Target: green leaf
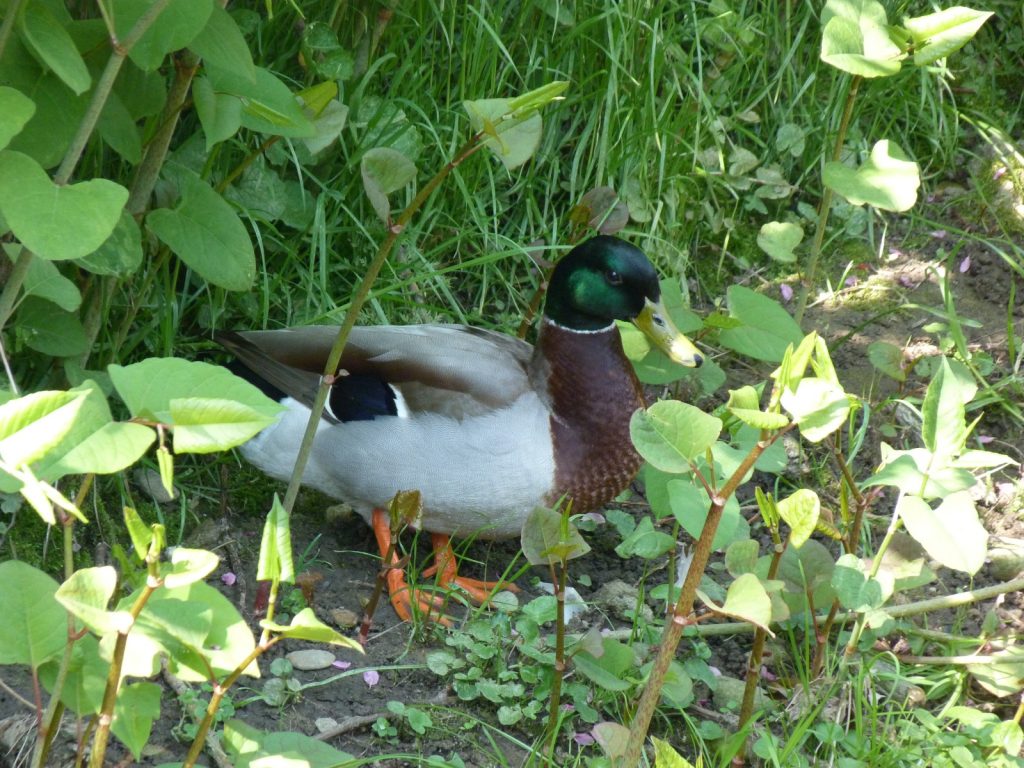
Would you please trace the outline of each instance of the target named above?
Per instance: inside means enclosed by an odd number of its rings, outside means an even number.
[[[78,264],[93,274],[123,277],[133,274],[141,265],[143,257],[140,228],[132,215],[123,209],[113,232],[96,250],[77,260]]]
[[[608,721],[598,723],[593,727],[592,732],[596,740],[606,755],[613,763],[620,762],[625,753],[629,738],[629,729],[619,723]]]
[[[40,257],[53,260],[76,259],[97,249],[112,234],[128,197],[127,189],[108,180],[98,179],[65,186],[56,186],[35,160],[21,153],[8,150],[0,152],[0,213],[21,243]]]
[[[141,161],[142,151],[142,136],[134,118],[125,106],[116,92],[111,92],[108,97],[97,123],[97,130],[104,141],[129,163],[136,164]]]
[[[511,170],[527,162],[535,153],[541,138],[543,123],[539,112],[531,111],[524,117],[510,117],[514,113],[513,100],[507,99],[485,99],[463,102],[464,108],[468,114],[473,131],[484,134],[484,144],[495,153],[507,169]]]
[[[950,494],[968,489],[976,484],[977,480],[971,472],[966,469],[936,461],[934,455],[926,449],[913,449],[905,451],[895,451],[882,442],[882,467],[863,484],[867,486],[887,485],[897,487],[904,493],[921,496],[927,500],[946,496]]]
[[[91,80],[88,70],[71,37],[61,23],[43,3],[33,2],[24,6],[20,19],[20,28],[22,37],[28,47],[44,66],[54,72],[71,90],[80,95],[89,89]]]
[[[747,573],[753,572],[757,564],[760,546],[756,540],[752,539],[733,541],[727,548],[725,555],[725,564],[727,572],[734,577]]]
[[[171,554],[169,565],[162,565],[160,571],[165,586],[170,589],[181,587],[206,578],[217,567],[219,560],[217,555],[206,550],[181,547],[175,547]]]
[[[123,509],[124,520],[136,554],[140,559],[144,559],[147,555],[154,536],[153,530],[144,523],[134,508],[126,506]]]
[[[848,553],[841,556],[836,563],[831,581],[841,605],[846,609],[861,612],[869,611],[880,607],[887,597],[881,583],[876,579],[870,577],[865,573],[863,563],[856,555]]]
[[[914,63],[918,66],[926,66],[960,49],[974,37],[980,28],[994,13],[987,11],[980,11],[965,7],[956,6],[923,16],[904,19],[904,27],[909,31],[914,44]]]
[[[67,675],[60,693],[60,699],[70,710],[82,716],[98,713],[101,707],[110,662],[100,657],[98,638],[87,633],[75,642]],[[40,671],[40,681],[53,694],[59,665],[56,659],[43,665]]]
[[[211,65],[207,67],[206,72],[215,93],[233,96],[239,99],[242,106],[242,126],[254,131],[292,138],[310,138],[316,134],[316,129],[305,113],[291,89],[270,71],[256,66],[254,77],[250,79],[234,71]]]
[[[827,162],[823,170],[823,183],[855,206],[866,204],[889,211],[900,212],[908,210],[916,203],[920,179],[918,164],[910,160],[899,146],[887,140],[880,140],[872,148],[869,159],[855,170],[838,161]]]
[[[695,768],[692,764],[684,758],[667,742],[655,737],[651,737],[655,748],[655,768]]]
[[[769,627],[772,613],[771,601],[759,578],[751,572],[740,576],[728,587],[726,598],[722,606],[718,606],[699,590],[697,594],[701,600],[716,612],[739,620],[748,622],[766,631],[769,635],[774,636]]]
[[[331,768],[353,764],[358,762],[353,756],[335,748],[318,739],[295,732],[277,732],[265,733],[249,726],[240,720],[229,720],[224,726],[224,744],[231,757],[231,764],[237,768],[271,768],[276,765],[282,768]]]
[[[207,66],[212,65],[231,72],[238,78],[251,82],[255,80],[255,67],[249,47],[236,21],[220,4],[215,2],[206,24],[187,46],[201,57]]]
[[[801,547],[809,538],[814,531],[820,514],[820,499],[814,491],[809,489],[799,489],[785,499],[779,501],[776,506],[781,517],[791,529],[790,536],[790,544],[797,548]]]
[[[655,530],[651,518],[645,516],[639,522],[632,532],[615,549],[616,554],[625,559],[636,556],[646,559],[652,559],[659,557],[672,550],[675,545],[675,539],[671,536],[664,532]]]
[[[27,346],[52,357],[71,357],[83,354],[89,350],[89,340],[77,314],[64,311],[51,302],[31,296],[24,299],[18,310],[16,326],[19,335]]]
[[[288,514],[276,494],[264,525],[257,569],[257,580],[267,580],[294,583],[295,576]]]
[[[274,416],[270,416],[265,409],[254,407],[228,399],[202,397],[198,398],[178,398],[170,400],[170,413],[173,426],[174,449],[176,453],[210,453],[225,450],[230,447],[242,444],[274,421]]]
[[[108,368],[112,382],[134,417],[175,426],[174,413],[184,413],[190,423],[186,425],[193,434],[189,439],[193,439],[199,425],[196,420],[199,401],[210,401],[211,407],[205,413],[210,416],[211,439],[222,439],[220,449],[225,450],[243,442],[260,430],[259,421],[248,410],[262,414],[264,426],[272,422],[282,408],[252,385],[220,366],[173,358],[151,358],[128,366],[113,365]],[[229,422],[222,433],[216,434],[225,415],[219,407],[227,400],[246,410],[248,431],[239,431],[237,422]]]
[[[965,407],[976,392],[976,388],[971,381],[965,388],[953,372],[947,358],[942,357],[929,385],[922,406],[922,439],[925,445],[932,453],[942,457],[956,456],[963,451],[968,434],[966,422]]]
[[[36,109],[34,102],[16,89],[6,86],[0,86],[0,150],[6,147],[13,137],[19,134],[35,113]]]
[[[288,626],[265,620],[260,622],[261,627],[272,631],[286,638],[342,646],[364,653],[363,648],[358,642],[343,635],[320,621],[315,615],[312,608],[307,607],[298,612]]]
[[[885,8],[876,0],[829,0],[822,13],[823,34],[821,49],[821,59],[832,66],[854,75],[869,78],[892,75],[899,71],[902,51],[890,38]]]
[[[174,209],[161,208],[150,212],[146,218],[146,226],[184,262],[206,280],[228,290],[245,290],[252,286],[256,271],[255,256],[249,235],[233,209],[218,193],[198,176],[190,171],[182,171],[182,199]]]
[[[355,61],[352,53],[342,47],[334,30],[325,22],[314,22],[307,25],[303,34],[301,46],[302,57],[318,76],[329,80],[342,81],[350,79],[355,71]]]
[[[706,523],[711,502],[706,490],[693,484],[690,479],[677,479],[668,481],[667,488],[670,511],[687,533],[695,540],[699,538]],[[721,551],[727,548],[732,542],[749,537],[749,526],[741,514],[739,503],[734,496],[727,500],[712,542],[712,551]]]
[[[923,546],[930,556],[949,568],[973,575],[983,566],[987,550],[988,534],[980,523],[975,505],[967,491],[960,491],[947,496],[935,510],[920,497],[904,495],[896,508],[911,536]]]
[[[805,146],[806,133],[801,125],[794,123],[783,123],[778,129],[776,134],[775,147],[780,154],[788,152],[795,158],[800,158],[804,152]]]
[[[794,250],[804,238],[803,228],[796,223],[772,221],[761,226],[757,239],[757,245],[773,259],[782,263],[792,263],[796,261]]]
[[[1024,646],[1016,645],[992,654],[987,663],[969,664],[967,668],[978,683],[990,693],[995,696],[1003,698],[1011,696],[1019,696],[1020,692],[1024,687]]]
[[[804,336],[798,325],[784,308],[777,302],[740,285],[731,285],[727,292],[730,315],[742,322],[738,327],[726,328],[719,331],[719,338],[722,344],[737,352],[759,360],[781,362],[788,344],[799,345]]]
[[[202,77],[195,79],[192,86],[193,99],[206,139],[207,153],[217,144],[233,136],[242,125],[242,102],[233,95],[216,93],[208,78]]]
[[[14,466],[30,464],[42,458],[62,441],[74,426],[85,403],[87,393],[83,391],[41,391],[11,400],[0,406],[0,459]]]
[[[109,611],[107,607],[117,585],[118,579],[115,569],[109,566],[78,569],[58,589],[55,596],[64,608],[85,624],[90,630],[99,635],[128,632],[133,622],[132,616],[128,611],[122,610]]]
[[[160,704],[162,689],[158,684],[144,681],[126,684],[118,691],[111,729],[115,736],[123,742],[132,753],[136,760],[140,759],[141,754],[150,737],[153,722],[160,717]]]
[[[730,398],[726,405],[730,414],[744,423],[759,430],[770,430],[781,429],[789,423],[789,419],[783,414],[772,412],[767,412],[760,410],[757,394],[753,387],[746,386],[738,390],[730,390]]]
[[[188,47],[205,27],[213,9],[213,0],[174,0],[165,7],[129,52],[130,59],[143,70],[150,71],[157,69],[169,53]],[[152,4],[152,0],[118,0],[117,12],[113,14],[117,34],[122,41]]]
[[[868,358],[873,367],[893,379],[900,382],[906,381],[906,372],[903,368],[904,357],[903,350],[898,346],[884,341],[875,341],[868,345]]]
[[[404,187],[416,177],[416,168],[414,163],[397,150],[385,147],[379,147],[366,151],[361,161],[361,171],[364,188],[377,215],[387,224],[390,220],[390,206],[387,195]]]
[[[792,415],[794,421],[798,424],[802,436],[811,442],[819,442],[843,426],[849,414],[850,406],[849,398],[840,386],[820,378],[805,378],[800,380],[795,392],[788,389],[782,393],[781,402],[784,409]]]
[[[148,426],[127,422],[110,422],[100,427],[68,450],[65,454],[45,466],[45,476],[55,478],[71,474],[112,474],[120,471],[135,463],[143,456],[156,439],[155,431]]]
[[[0,592],[0,613],[3,617],[0,627],[0,664],[25,664],[36,670],[47,661],[60,655],[67,641],[67,613],[54,597],[58,587],[57,581],[41,571],[17,559],[0,563],[0,584],[4,585]]]
[[[694,406],[678,401],[659,401],[646,410],[640,410],[633,414],[630,424],[631,439],[640,455],[651,464],[662,471],[680,473],[689,471],[690,462],[703,456],[706,450],[714,444],[722,429],[721,419],[706,414]]]
[[[336,99],[332,99],[314,119],[315,135],[303,140],[309,152],[314,155],[322,151],[332,144],[340,135],[347,122],[349,114],[349,108]]]
[[[69,312],[75,312],[81,305],[81,295],[75,283],[62,275],[57,267],[51,262],[40,259],[32,259],[22,289],[24,294],[38,297],[52,303]]]
[[[625,691],[632,688],[632,684],[626,677],[635,664],[634,653],[630,647],[610,637],[601,640],[601,651],[598,655],[582,650],[573,655],[573,664],[577,671],[596,684],[601,689],[612,691]]]
[[[523,552],[531,565],[543,565],[556,564],[579,557],[589,552],[590,548],[572,523],[564,519],[559,511],[537,506],[531,511],[523,526],[521,536]]]

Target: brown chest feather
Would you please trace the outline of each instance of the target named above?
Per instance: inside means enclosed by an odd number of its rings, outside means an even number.
[[[590,511],[607,503],[627,487],[638,471],[642,461],[631,445],[628,425],[633,412],[644,405],[640,386],[622,349],[618,330],[613,327],[607,331],[579,334],[546,322],[538,343],[548,364],[547,387],[553,413],[550,422],[556,468],[554,493],[547,503],[554,505],[563,494],[573,499],[574,513]]]

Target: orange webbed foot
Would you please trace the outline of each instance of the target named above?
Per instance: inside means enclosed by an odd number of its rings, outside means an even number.
[[[394,550],[388,513],[380,509],[374,509],[372,517],[372,526],[382,557],[382,568],[386,569],[385,579],[388,589],[390,602],[399,618],[404,621],[411,621],[414,613],[446,626],[452,626],[452,620],[442,612],[445,602],[440,596],[410,587],[406,581],[403,562]]]
[[[454,585],[461,589],[476,603],[485,605],[498,590],[519,591],[517,586],[509,582],[480,580],[458,575],[456,559],[447,534],[431,534],[434,553],[434,564],[422,572],[425,578],[437,574],[438,585],[443,588]]]

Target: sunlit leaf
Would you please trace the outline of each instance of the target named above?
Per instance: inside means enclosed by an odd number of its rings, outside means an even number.
[[[984,23],[994,14],[990,11],[980,11],[965,7],[956,6],[922,16],[904,19],[904,26],[910,33],[914,43],[914,64],[920,66],[928,65],[960,49],[972,39]]]
[[[795,249],[803,239],[804,235],[803,228],[796,223],[772,221],[762,225],[757,237],[757,245],[773,259],[782,263],[792,263],[796,261]]]
[[[881,140],[875,144],[868,159],[857,170],[837,161],[827,162],[823,170],[823,181],[825,185],[843,197],[854,206],[866,204],[889,211],[900,212],[910,209],[916,202],[920,179],[918,164],[910,160],[899,146],[887,140]]]
[[[3,617],[0,627],[0,665],[23,664],[36,670],[49,659],[55,658],[62,652],[67,641],[67,613],[54,596],[59,584],[47,574],[19,560],[8,560],[0,564],[0,613]]]
[[[659,401],[646,410],[637,411],[631,419],[630,434],[637,451],[652,465],[664,471],[678,473],[688,471],[690,462],[699,457],[715,442],[722,429],[722,421],[707,414],[694,406],[678,401]]]
[[[821,50],[821,59],[832,66],[854,75],[870,78],[895,74],[900,70],[902,51],[892,40],[889,33],[887,16],[883,5],[875,0],[828,0],[821,16],[823,27]]]
[[[930,556],[949,568],[970,574],[976,573],[984,563],[987,550],[988,535],[979,520],[977,510],[968,492],[962,491],[947,496],[936,509],[932,509],[929,504],[919,497],[906,495],[901,498],[897,510],[910,534],[923,546]]]

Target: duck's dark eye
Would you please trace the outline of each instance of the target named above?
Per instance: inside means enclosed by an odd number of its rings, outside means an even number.
[[[605,276],[607,281],[610,285],[617,286],[622,284],[623,280],[621,274],[616,271],[612,269],[607,271]]]

